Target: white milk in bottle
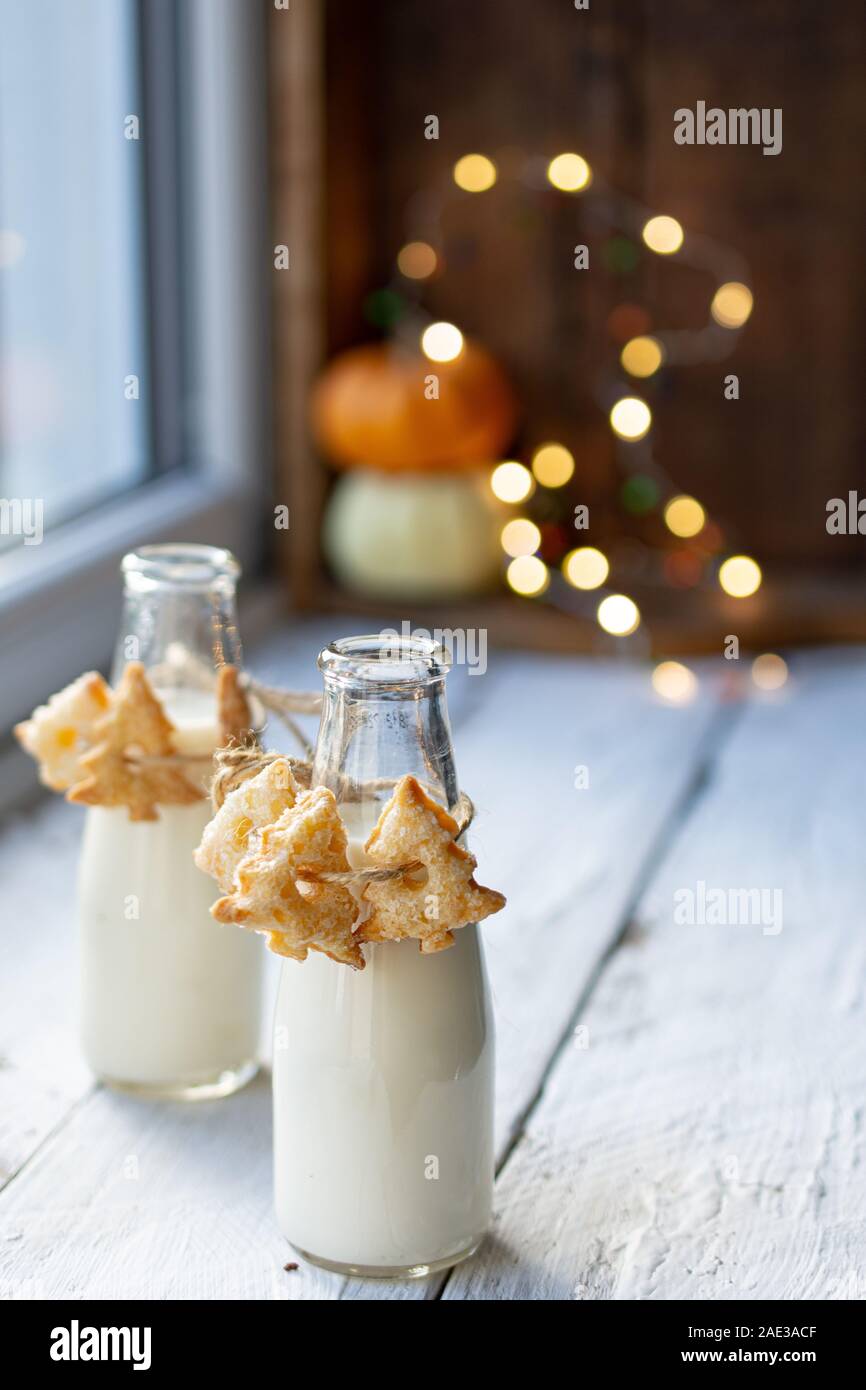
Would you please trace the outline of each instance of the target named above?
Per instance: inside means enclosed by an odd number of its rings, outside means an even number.
[[[365,945],[366,968],[360,973],[312,951],[305,962],[283,961],[274,1035],[274,1147],[276,1208],[281,1231],[307,1259],[342,1272],[395,1277],[421,1275],[453,1264],[474,1253],[488,1225],[492,1206],[494,1038],[491,1007],[479,930],[470,925],[455,932],[455,945],[433,955],[422,955],[416,940]],[[410,772],[440,801],[454,806],[457,790],[444,693],[447,657],[434,642],[372,637],[339,641],[321,655],[325,698],[312,782],[332,787],[349,830],[353,865],[364,865],[363,844],[390,792],[388,782]]]
[[[256,937],[216,923],[208,912],[214,899],[213,881],[195,866],[192,856],[212,811],[203,790],[210,771],[208,758],[220,741],[214,688],[215,666],[241,661],[233,599],[238,566],[227,552],[194,545],[149,546],[124,559],[125,608],[113,678],[117,681],[128,658],[143,661],[152,686],[175,729],[175,751],[201,757],[186,774],[203,788],[202,799],[189,805],[160,805],[156,821],[130,821],[126,807],[91,807],[87,812],[79,880],[82,1036],[85,1057],[98,1077],[109,1084],[150,1096],[200,1098],[229,1094],[255,1075],[261,1011],[262,951]]]

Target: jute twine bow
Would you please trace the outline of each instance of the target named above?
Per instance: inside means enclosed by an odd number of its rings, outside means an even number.
[[[214,758],[216,770],[211,789],[211,796],[215,811],[220,809],[229,793],[251,777],[276,761],[286,761],[299,784],[307,787],[311,785],[312,762],[263,751],[257,743],[249,742],[242,745],[218,750]],[[360,888],[369,883],[390,881],[421,870],[425,866],[418,859],[393,867],[321,872],[299,869],[297,879],[307,882],[328,883]],[[455,841],[468,829],[474,817],[474,805],[468,796],[462,792],[450,813],[457,824]],[[363,793],[390,788],[396,785],[395,779],[376,779],[360,784],[351,800],[360,800]]]

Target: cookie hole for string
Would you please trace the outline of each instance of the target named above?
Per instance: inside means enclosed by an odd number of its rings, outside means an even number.
[[[427,886],[429,879],[429,871],[426,866],[422,865],[416,869],[410,870],[403,874],[402,883],[408,888],[416,891]]]

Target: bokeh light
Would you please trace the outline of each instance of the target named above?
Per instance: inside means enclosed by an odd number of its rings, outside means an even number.
[[[641,516],[651,512],[656,506],[659,500],[660,492],[658,484],[655,479],[645,474],[635,473],[624,479],[619,491],[620,500],[624,509],[632,515]]]
[[[574,587],[581,590],[592,590],[601,586],[608,577],[609,563],[603,552],[593,547],[585,546],[573,550],[563,558],[562,571],[567,581]]]
[[[454,325],[443,320],[429,325],[422,334],[421,345],[424,354],[431,360],[438,362],[447,362],[456,359],[463,349],[464,343],[463,333]]]
[[[645,401],[637,397],[624,397],[615,403],[610,412],[610,423],[615,433],[624,440],[637,441],[646,435],[652,423],[651,411]]]
[[[679,662],[673,660],[661,662],[654,668],[651,679],[656,694],[669,703],[681,705],[688,703],[694,698],[698,687],[697,677],[691,669]]]
[[[751,669],[752,678],[756,686],[765,691],[772,691],[781,688],[786,682],[788,678],[788,666],[782,657],[773,653],[764,653],[754,659]]]
[[[746,285],[739,282],[726,282],[716,291],[711,304],[711,313],[716,322],[727,328],[739,328],[750,318],[754,302],[752,292]]]
[[[719,570],[719,582],[724,591],[732,597],[741,598],[749,597],[757,591],[762,581],[761,569],[755,560],[745,555],[735,555],[724,561]]]
[[[495,184],[497,177],[497,170],[493,161],[483,154],[471,153],[458,160],[453,169],[453,178],[458,187],[470,193],[478,193],[486,191]]]
[[[562,486],[569,481],[574,472],[575,464],[573,456],[565,446],[555,443],[548,443],[539,447],[534,454],[532,460],[532,471],[539,483],[548,488],[554,488]]]
[[[643,378],[651,376],[660,368],[664,360],[664,351],[660,342],[652,336],[641,336],[630,339],[623,348],[620,357],[623,368],[632,376]]]
[[[613,594],[603,599],[597,608],[597,618],[600,625],[606,632],[616,636],[628,636],[636,630],[640,622],[640,614],[636,604],[627,595]]]
[[[545,591],[550,581],[550,575],[547,567],[541,559],[534,555],[522,555],[511,560],[506,573],[507,582],[514,591],[523,596],[535,596]]]
[[[541,531],[535,523],[526,518],[515,518],[506,523],[501,532],[500,539],[503,550],[511,557],[517,557],[531,554],[538,550],[541,543]]]
[[[645,243],[650,249],[658,254],[672,254],[679,250],[683,243],[684,235],[682,225],[674,218],[663,214],[649,219],[643,227],[642,236]]]
[[[677,537],[688,538],[695,536],[703,529],[706,521],[706,513],[701,504],[693,497],[686,495],[677,495],[667,502],[664,513],[664,520],[669,530]]]
[[[532,474],[522,463],[515,461],[505,461],[495,468],[491,476],[491,487],[494,494],[500,501],[507,503],[517,503],[523,501],[531,495],[535,486]]]
[[[403,246],[398,254],[397,261],[399,270],[408,279],[425,279],[433,275],[437,268],[438,262],[437,254],[433,247],[422,241],[412,241]]]
[[[591,170],[586,160],[576,153],[566,152],[558,155],[551,160],[546,173],[551,185],[562,191],[578,191],[588,186],[592,177]]]

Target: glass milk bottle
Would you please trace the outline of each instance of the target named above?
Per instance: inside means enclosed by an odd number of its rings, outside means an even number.
[[[117,682],[128,659],[139,659],[173,726],[175,751],[202,757],[189,765],[188,778],[202,786],[202,798],[188,805],[159,805],[157,821],[131,821],[126,807],[93,806],[87,810],[79,883],[83,1050],[90,1066],[104,1083],[148,1096],[188,1099],[229,1095],[256,1074],[261,1004],[262,945],[254,936],[217,924],[208,913],[215,894],[212,880],[195,866],[192,856],[212,811],[205,787],[211,771],[208,756],[220,742],[214,685],[217,666],[241,663],[234,594],[239,567],[229,552],[201,545],[157,545],[126,556],[122,565],[125,587],[124,611],[112,678]]]
[[[303,963],[284,960],[276,1013],[273,1080],[276,1208],[281,1231],[306,1259],[340,1272],[391,1277],[419,1276],[457,1263],[475,1251],[488,1225],[492,1206],[494,1038],[492,1015],[481,942],[476,925],[456,930],[454,946],[433,955],[421,955],[417,939],[365,945],[366,968],[358,973],[313,951]],[[364,865],[363,845],[397,777],[412,773],[437,800],[453,808],[458,794],[445,695],[447,654],[433,641],[362,636],[335,642],[318,659],[324,678],[324,703],[312,780],[334,791],[349,832],[351,862]]]

